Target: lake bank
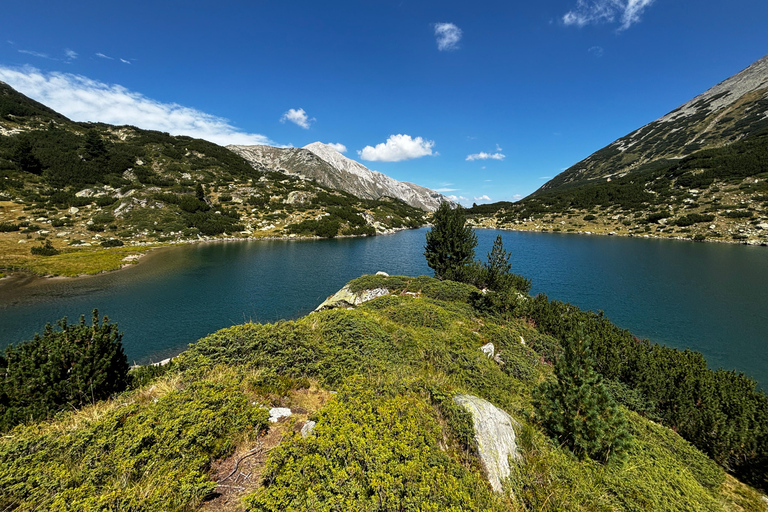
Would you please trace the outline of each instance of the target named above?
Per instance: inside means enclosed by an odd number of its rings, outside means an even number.
[[[159,361],[202,337],[221,328],[250,321],[269,322],[304,316],[351,279],[381,270],[393,275],[432,275],[423,255],[425,228],[389,236],[330,240],[281,240],[179,245],[152,250],[140,264],[118,271],[84,278],[35,280],[11,293],[0,292],[0,342],[3,346],[26,339],[63,316],[76,318],[97,308],[119,324],[129,358],[138,362]],[[725,244],[695,244],[622,237],[567,236],[563,234],[478,230],[477,259],[484,259],[498,233],[502,235],[506,249],[512,254],[512,270],[533,280],[533,291],[592,311],[603,310],[615,324],[651,341],[679,348],[690,348],[703,352],[711,367],[741,370],[761,382],[768,382],[768,351],[765,345],[768,317],[763,305],[768,303],[768,263],[762,248]]]

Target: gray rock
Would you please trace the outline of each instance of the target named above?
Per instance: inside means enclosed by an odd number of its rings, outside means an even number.
[[[269,410],[269,421],[274,423],[278,421],[281,417],[288,417],[292,415],[291,409],[287,408],[273,408]]]
[[[350,308],[371,300],[375,298],[390,294],[389,290],[385,288],[376,288],[353,293],[346,284],[342,289],[326,299],[322,304],[315,309],[315,311],[321,311],[340,307],[345,308]]]
[[[305,423],[302,427],[300,433],[303,438],[307,437],[311,434],[314,429],[316,425],[316,422],[310,420]]]
[[[487,344],[480,347],[480,349],[487,357],[492,358],[494,357],[495,352],[495,348],[493,344],[494,343],[487,343]]]
[[[517,448],[514,427],[520,426],[509,414],[483,399],[469,395],[458,395],[454,397],[454,402],[464,408],[472,414],[478,453],[487,477],[494,491],[503,492],[502,482],[510,475],[510,460],[515,461],[522,460]]]

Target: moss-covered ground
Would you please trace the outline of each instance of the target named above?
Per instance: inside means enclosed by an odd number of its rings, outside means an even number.
[[[345,510],[577,510],[719,511],[767,509],[757,492],[727,476],[719,466],[671,430],[625,409],[634,441],[624,464],[604,464],[578,459],[547,437],[536,422],[530,394],[537,384],[552,377],[551,354],[558,341],[540,333],[526,319],[501,320],[479,314],[468,302],[473,286],[425,278],[366,276],[350,283],[352,290],[386,286],[392,293],[352,309],[317,312],[295,321],[234,326],[201,339],[141,387],[79,411],[64,412],[49,421],[19,426],[0,439],[0,510],[255,510],[264,511]],[[451,400],[458,393],[476,394],[508,412],[521,424],[517,430],[523,462],[515,467],[503,494],[494,494],[485,479],[472,442],[471,418]],[[286,406],[297,412],[293,418],[269,424],[265,407]],[[501,362],[486,357],[478,347],[493,342]],[[305,420],[317,421],[314,431],[306,437],[298,433]],[[254,449],[260,454],[239,466],[237,461]],[[238,478],[225,479],[231,468],[241,470]]]

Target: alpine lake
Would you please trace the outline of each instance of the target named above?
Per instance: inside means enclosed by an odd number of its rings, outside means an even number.
[[[426,228],[383,236],[324,240],[215,242],[154,249],[137,264],[117,272],[79,278],[17,279],[0,287],[0,349],[30,339],[46,325],[66,316],[71,323],[84,314],[89,323],[92,309],[119,325],[129,362],[143,364],[173,356],[198,339],[221,328],[250,321],[264,323],[304,316],[351,279],[380,271],[393,275],[433,275],[423,256]],[[532,279],[532,294],[545,293],[548,297],[595,311],[601,310],[617,325],[653,342],[702,352],[711,367],[740,371],[755,379],[765,390],[768,380],[768,250],[764,247],[604,236],[477,230],[476,258],[484,260],[498,234],[502,235],[505,249],[511,254],[512,271]]]

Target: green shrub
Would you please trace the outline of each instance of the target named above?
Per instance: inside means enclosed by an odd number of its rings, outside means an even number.
[[[109,324],[107,317],[99,325],[98,312],[94,309],[91,327],[86,325],[83,316],[78,324],[68,324],[66,317],[56,322],[60,330],[56,330],[48,323],[41,336],[36,334],[32,340],[7,348],[3,361],[3,378],[0,382],[0,403],[5,403],[0,420],[0,430],[5,431],[21,422],[49,417],[59,411],[72,407],[79,407],[108,397],[114,393],[124,390],[128,383],[128,363],[121,344],[122,335],[115,324]]]
[[[544,382],[536,391],[534,402],[539,420],[551,436],[581,458],[587,457],[602,462],[625,459],[630,440],[624,416],[614,401],[603,383],[601,375],[593,369],[593,361],[588,337],[582,335],[570,337],[564,346],[564,353],[555,366],[556,382]]]
[[[375,511],[398,510],[501,510],[500,504],[478,472],[472,472],[440,450],[443,434],[431,411],[422,401],[406,396],[379,395],[355,382],[343,388],[317,416],[317,423],[311,435],[305,439],[298,436],[286,440],[270,453],[261,489],[247,499],[247,509],[254,511],[305,511],[358,510]]]
[[[0,479],[3,483],[0,505],[3,509],[35,510],[195,510],[217,486],[207,475],[212,462],[231,453],[237,440],[268,428],[268,411],[255,403],[238,389],[241,376],[229,371],[195,381],[188,379],[181,385],[166,382],[161,388],[172,388],[168,393],[148,391],[149,399],[138,392],[124,398],[123,403],[102,405],[98,414],[75,418],[77,428],[67,425],[17,427],[10,438],[4,439],[0,451]]]
[[[52,256],[56,255],[61,252],[53,246],[50,240],[46,240],[44,244],[40,246],[36,246],[31,248],[30,252],[34,255],[45,256]]]

